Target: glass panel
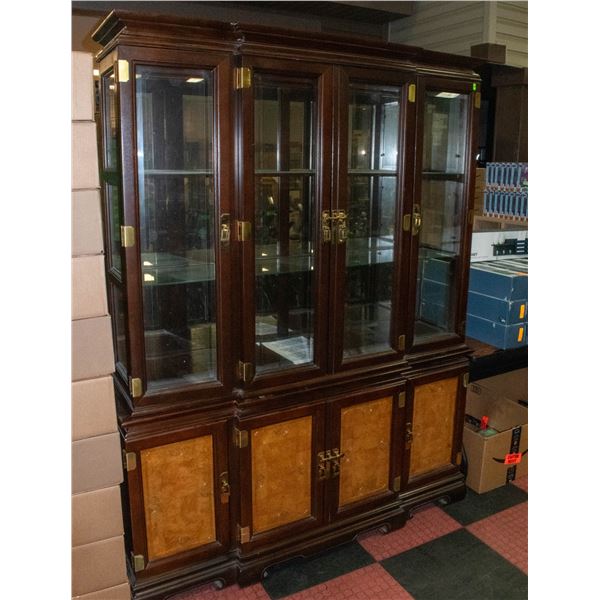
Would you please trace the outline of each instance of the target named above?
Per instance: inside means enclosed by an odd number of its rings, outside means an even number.
[[[256,372],[260,373],[314,362],[314,244],[315,202],[313,162],[314,158],[315,96],[314,83],[257,74],[255,78],[255,226]]]
[[[216,374],[216,285],[214,224],[215,202],[213,163],[213,81],[211,72],[187,71],[157,67],[137,67],[136,72],[137,141],[141,255],[143,279],[143,301],[147,375],[149,388],[173,384],[176,378],[183,383],[193,383],[215,379]]]
[[[399,140],[399,111],[400,89],[388,87],[351,85],[350,93],[348,150],[349,154],[348,199],[349,238],[346,244],[346,268],[344,322],[344,358],[391,350],[390,337],[397,196],[397,179]]]
[[[120,277],[122,267],[121,262],[121,248],[120,227],[123,222],[120,194],[120,176],[119,143],[119,117],[116,86],[113,73],[111,72],[103,76],[102,90],[104,97],[103,139],[104,147],[103,167],[102,177],[104,185],[105,199],[107,205],[108,222],[110,239],[109,244],[109,262],[116,276]]]
[[[117,285],[111,285],[112,299],[112,308],[111,313],[114,324],[116,351],[116,358],[125,368],[129,372],[129,364],[127,352],[126,327],[126,309],[122,291]]]
[[[424,119],[423,158],[421,190],[421,203],[422,225],[419,238],[415,335],[415,343],[427,341],[456,330],[455,316],[457,263],[461,248],[461,208],[464,200],[467,130],[468,96],[455,93],[430,91],[426,93]]]

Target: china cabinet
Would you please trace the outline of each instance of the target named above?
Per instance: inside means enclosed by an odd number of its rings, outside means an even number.
[[[130,577],[135,598],[161,598],[203,582],[249,584],[275,563],[349,540],[365,530],[401,528],[416,507],[430,502],[458,500],[465,495],[460,454],[468,350],[464,343],[475,132],[480,90],[471,59],[373,41],[207,21],[112,12],[92,35],[104,47],[99,56],[102,107],[102,172],[106,241],[106,268],[116,354],[115,386],[126,476],[123,492]]]

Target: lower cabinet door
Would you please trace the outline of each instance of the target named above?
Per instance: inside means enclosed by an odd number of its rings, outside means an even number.
[[[413,379],[409,379],[407,401],[405,443],[406,480],[409,486],[423,483],[457,470],[460,462],[460,453],[464,415],[465,390],[463,380],[466,370],[463,368],[429,374]]]
[[[330,509],[332,519],[346,517],[373,508],[392,500],[400,489],[401,455],[402,412],[405,398],[404,390],[396,385],[392,388],[380,389],[334,401],[330,406],[329,433],[327,449]]]
[[[245,440],[240,451],[241,521],[238,537],[244,551],[248,551],[257,546],[282,540],[306,531],[323,523],[323,486],[318,473],[318,454],[323,451],[324,431],[324,407],[318,406],[300,408],[243,420],[238,425]]]
[[[228,548],[229,492],[229,473],[227,463],[227,430],[225,422],[213,425],[200,427],[180,433],[163,436],[128,446],[128,486],[130,498],[134,562],[135,570],[156,573],[222,552]]]

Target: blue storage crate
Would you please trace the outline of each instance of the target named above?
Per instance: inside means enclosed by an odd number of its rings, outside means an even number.
[[[505,325],[469,314],[467,314],[466,333],[467,336],[491,345],[500,349],[504,349],[515,348],[527,345],[527,323],[522,323],[511,325]]]
[[[469,291],[478,293],[502,299],[515,301],[520,300],[526,300],[528,296],[528,275],[526,271],[520,270],[519,265],[503,265],[504,261],[496,261],[492,262],[472,263],[470,268]]]
[[[467,313],[484,319],[506,325],[516,324],[526,322],[527,318],[527,300],[507,300],[475,292],[469,291]]]

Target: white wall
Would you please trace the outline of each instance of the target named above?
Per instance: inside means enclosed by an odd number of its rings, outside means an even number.
[[[470,56],[471,46],[483,43],[503,44],[507,47],[506,63],[513,66],[527,67],[527,2],[467,1],[417,1],[413,15],[389,23],[389,41],[422,47],[433,50]]]

